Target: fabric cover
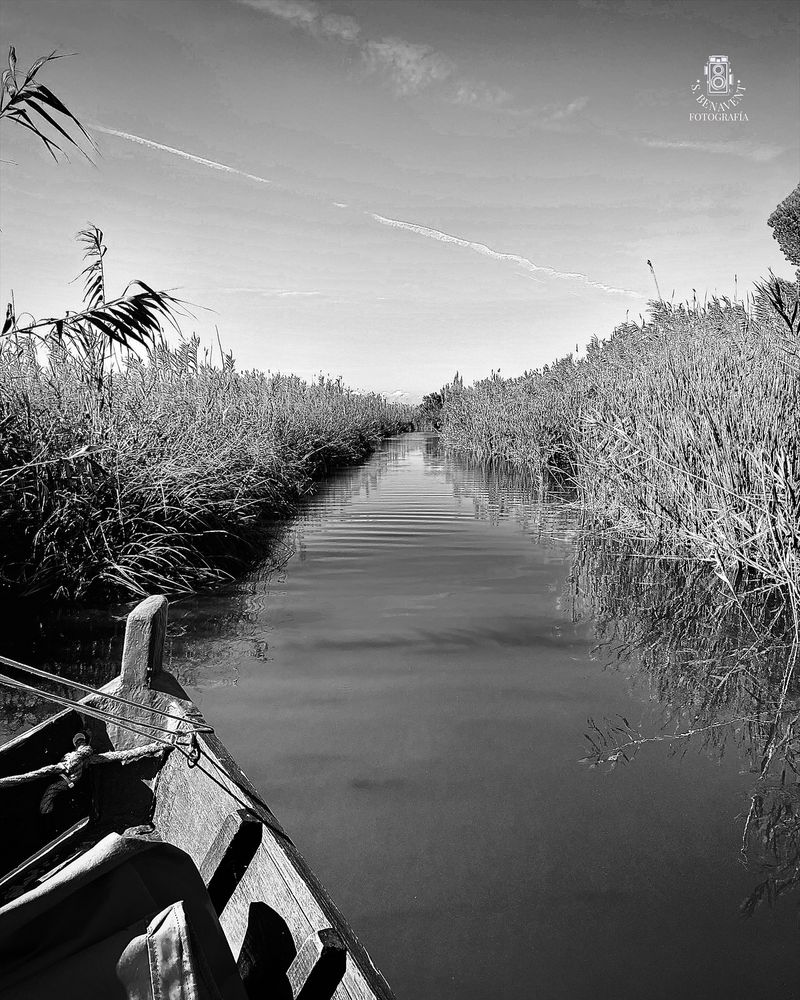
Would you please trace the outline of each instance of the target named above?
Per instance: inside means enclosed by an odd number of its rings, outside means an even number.
[[[0,909],[0,999],[5,1000],[51,1000],[94,1000],[246,1000],[246,995],[227,942],[199,873],[188,855],[171,845],[130,835],[111,834],[38,886]]]

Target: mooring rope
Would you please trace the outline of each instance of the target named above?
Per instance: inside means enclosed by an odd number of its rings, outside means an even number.
[[[65,787],[71,787],[82,775],[89,764],[117,761],[123,763],[162,751],[178,750],[186,759],[190,768],[196,767],[240,805],[249,809],[248,802],[241,799],[201,763],[202,756],[249,800],[262,808],[269,816],[259,818],[274,833],[293,845],[291,838],[271,820],[271,810],[264,800],[212,757],[203,753],[197,741],[197,735],[201,733],[214,734],[213,727],[186,716],[178,715],[116,695],[110,694],[77,681],[70,680],[0,655],[0,664],[43,678],[134,709],[174,721],[184,728],[169,728],[139,719],[129,719],[87,703],[74,701],[68,697],[44,691],[34,685],[0,674],[0,684],[23,691],[81,714],[115,726],[152,741],[149,745],[124,751],[113,751],[95,755],[87,742],[68,753],[60,762],[24,774],[0,777],[0,788],[10,787],[43,777],[57,775],[59,779],[46,789],[40,807],[43,813],[51,811],[54,796]]]
[[[146,706],[118,695],[109,694],[77,681],[54,674],[49,672],[0,655],[0,664],[28,673],[67,687],[71,687],[89,694],[98,695],[116,702],[176,721],[184,722],[186,718],[151,706]],[[212,727],[207,727],[203,730],[198,727],[198,731],[212,731]]]
[[[180,731],[137,719],[128,719],[83,702],[77,702],[64,696],[42,690],[33,685],[0,674],[0,684],[13,688],[25,691],[43,699],[73,710],[80,714],[95,718],[106,723],[117,725],[143,737],[158,739],[158,733],[165,733],[171,735],[199,732],[213,732],[212,727],[197,723],[189,718],[175,717],[177,722],[187,725],[187,729]],[[149,706],[134,703],[133,707],[139,708],[144,712],[151,711]],[[102,691],[94,691],[101,697],[107,697]]]

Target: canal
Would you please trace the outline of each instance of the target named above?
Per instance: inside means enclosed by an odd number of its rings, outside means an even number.
[[[492,998],[786,998],[799,996],[798,893],[757,893],[776,868],[800,857],[797,822],[771,854],[742,847],[756,777],[747,733],[716,726],[737,704],[714,702],[692,687],[674,652],[707,640],[702,595],[693,607],[685,576],[587,542],[571,509],[507,471],[447,456],[434,435],[415,434],[389,440],[364,465],[332,474],[276,540],[274,558],[234,584],[172,604],[166,666],[179,676],[306,856],[400,997],[481,1000]],[[101,683],[116,669],[125,607],[109,626],[107,609],[17,615],[9,655]],[[2,720],[6,735],[35,720],[37,707],[5,699]],[[694,740],[660,738],[609,761],[623,744],[693,726],[704,731]]]

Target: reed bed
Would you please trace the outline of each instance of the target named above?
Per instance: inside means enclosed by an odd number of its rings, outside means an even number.
[[[446,446],[484,458],[502,458],[569,485],[590,521],[630,536],[654,541],[661,551],[686,551],[712,564],[731,593],[745,585],[800,591],[800,347],[795,316],[778,314],[766,285],[745,305],[718,298],[700,306],[652,302],[648,319],[619,326],[607,341],[592,340],[583,358],[568,357],[518,378],[504,379],[495,374],[467,388],[454,383],[442,392],[441,428]],[[797,289],[778,281],[784,308]]]
[[[170,347],[162,338],[141,355],[128,352],[100,370],[91,364],[91,353],[50,339],[46,350],[29,334],[4,340],[0,349],[0,587],[8,593],[75,599],[104,596],[134,596],[156,591],[189,592],[228,577],[263,552],[268,520],[287,514],[317,476],[336,465],[359,461],[385,436],[406,427],[410,414],[379,395],[356,393],[337,380],[321,377],[311,385],[294,376],[237,370],[230,354],[215,365],[193,337]]]

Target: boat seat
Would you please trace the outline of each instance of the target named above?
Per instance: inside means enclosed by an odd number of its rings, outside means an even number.
[[[152,1000],[168,996],[173,1000],[246,1000],[246,994],[229,947],[201,877],[189,856],[174,846],[134,834],[111,834],[33,889],[0,909],[0,999],[5,1000],[49,1000],[56,995],[62,1000],[86,1000],[86,996],[114,1000]]]

